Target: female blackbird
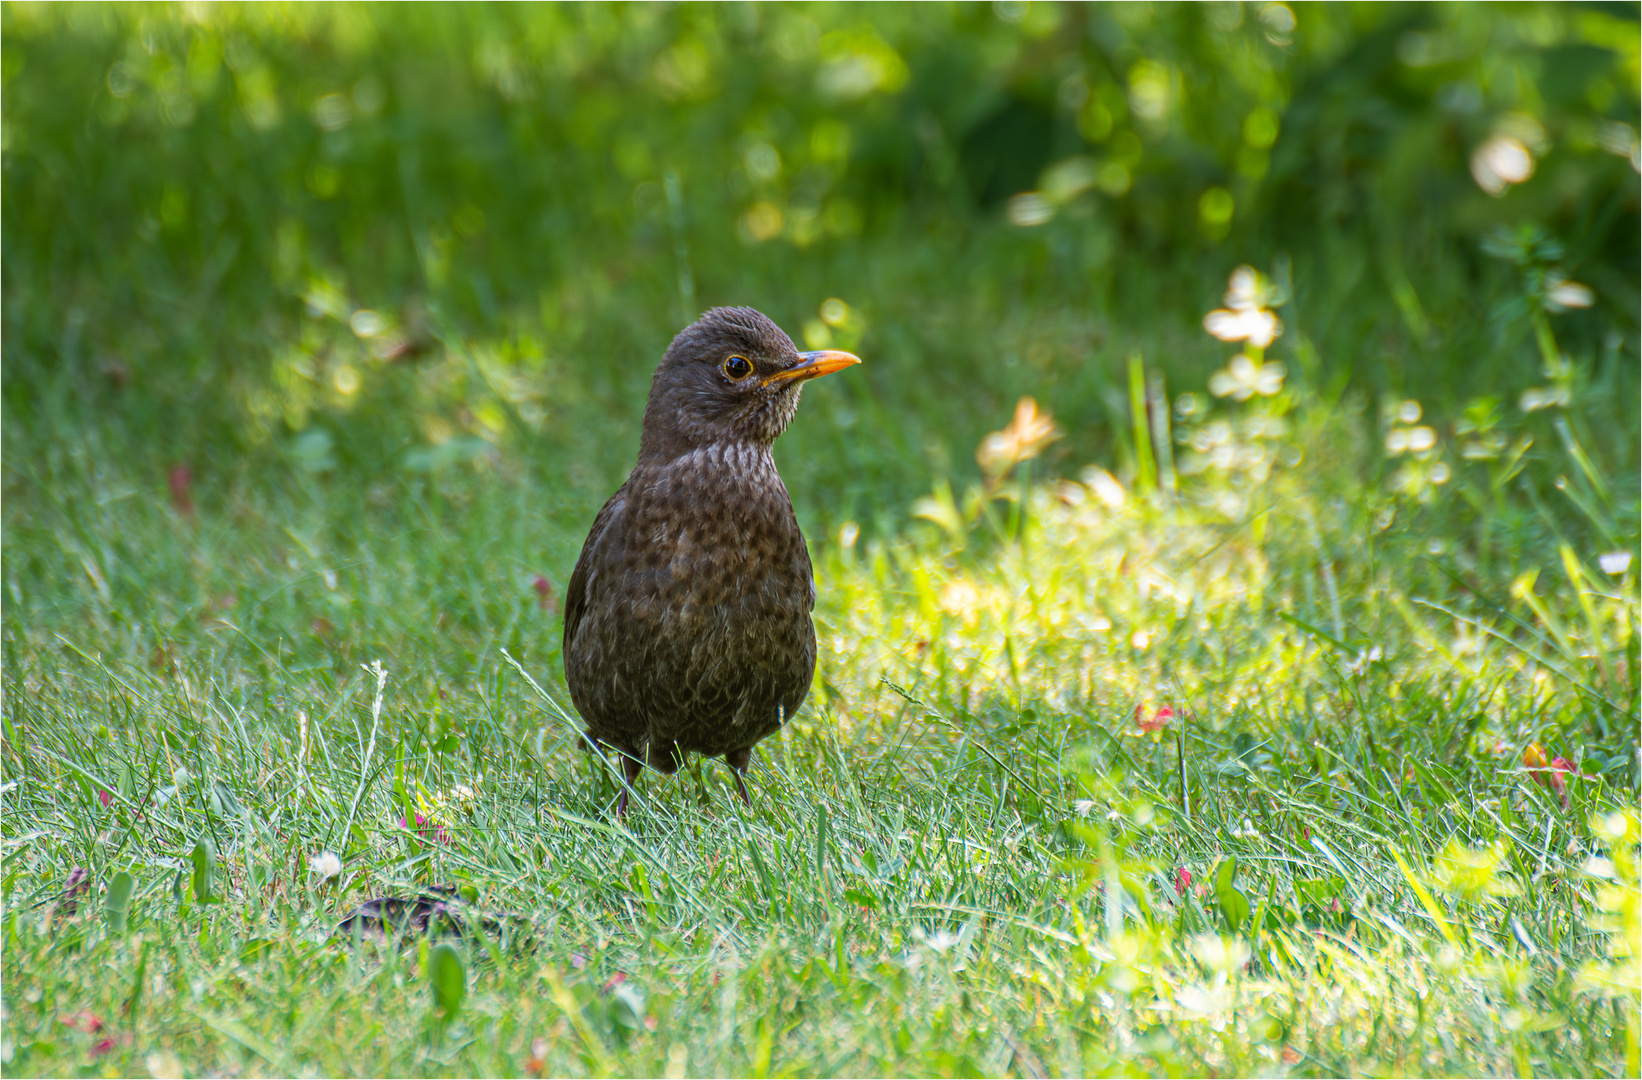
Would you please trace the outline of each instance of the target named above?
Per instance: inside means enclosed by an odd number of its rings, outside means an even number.
[[[811,563],[789,499],[772,457],[772,444],[793,419],[805,381],[860,362],[850,353],[829,350],[801,353],[774,322],[751,308],[714,308],[676,336],[655,371],[645,413],[638,462],[626,482],[599,511],[571,577],[566,598],[563,650],[567,683],[591,739],[621,753],[626,774],[617,814],[625,814],[629,790],[644,764],[671,775],[689,751],[725,758],[735,772],[740,799],[751,806],[743,779],[754,744],[777,730],[800,706],[812,681],[817,647],[811,617],[815,596]]]

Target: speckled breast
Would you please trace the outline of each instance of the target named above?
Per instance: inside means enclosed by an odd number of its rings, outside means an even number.
[[[572,694],[595,734],[635,750],[676,742],[682,750],[718,755],[748,747],[775,731],[802,703],[814,674],[813,570],[788,497],[768,451],[746,446],[714,447],[693,452],[663,466],[637,469],[619,497],[626,499],[601,542],[596,576],[603,579],[589,597],[589,611],[571,649],[599,654],[599,662],[578,664]]]

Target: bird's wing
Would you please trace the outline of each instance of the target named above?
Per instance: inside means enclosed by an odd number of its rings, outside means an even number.
[[[572,643],[589,603],[589,579],[593,576],[592,565],[599,556],[600,543],[611,524],[621,514],[626,502],[625,485],[606,502],[596,517],[569,581],[564,611],[563,651],[568,658]]]
[[[807,544],[801,539],[798,545],[802,558],[804,572],[803,579],[807,585],[807,601],[806,610],[813,612],[816,601],[816,592],[812,561],[809,554]]]

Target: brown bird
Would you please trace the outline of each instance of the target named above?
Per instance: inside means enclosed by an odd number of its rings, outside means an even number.
[[[740,799],[751,806],[743,778],[754,746],[796,713],[811,683],[817,650],[811,614],[816,599],[811,563],[788,493],[772,459],[772,444],[793,419],[804,383],[861,361],[851,353],[829,350],[801,353],[773,321],[751,308],[714,308],[676,336],[655,371],[644,417],[638,462],[627,480],[598,513],[570,580],[565,603],[563,653],[568,687],[592,741],[621,753],[625,778],[617,814],[625,814],[630,789],[644,764],[671,775],[689,752],[724,757],[734,771]]]

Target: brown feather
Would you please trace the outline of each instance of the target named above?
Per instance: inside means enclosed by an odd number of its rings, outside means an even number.
[[[598,513],[571,578],[565,602],[564,655],[568,687],[592,739],[669,774],[688,752],[724,757],[744,772],[753,745],[774,732],[799,709],[811,684],[817,650],[811,615],[815,599],[811,561],[770,448],[796,411],[802,380],[763,381],[803,361],[785,333],[753,309],[714,309],[676,337],[657,369],[646,410],[639,461],[627,480]],[[724,366],[729,356],[745,357],[754,366],[752,376],[732,380]]]

